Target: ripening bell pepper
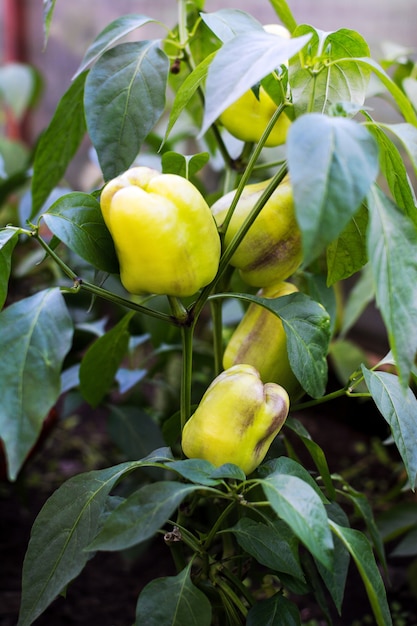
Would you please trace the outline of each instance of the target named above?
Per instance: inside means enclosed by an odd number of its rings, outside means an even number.
[[[164,174],[147,167],[134,167],[107,183],[102,192],[100,201],[103,217],[113,239],[120,266],[121,283],[131,294],[153,293],[179,297],[192,295],[211,282],[217,272],[220,255],[220,238],[210,209],[202,195],[192,183],[178,175]]]
[[[228,107],[220,116],[219,120],[224,127],[236,138],[246,142],[258,142],[266,128],[270,120],[277,109],[277,105],[261,85],[257,94],[251,89],[246,92]],[[273,147],[285,143],[291,121],[284,110],[279,117],[265,142],[265,147]],[[264,25],[266,31],[279,37],[290,38],[290,33],[286,28],[277,24]]]
[[[295,216],[292,188],[287,176],[273,193],[264,206],[230,260],[230,264],[239,269],[243,280],[250,285],[256,287],[266,287],[286,279],[296,271],[302,260],[302,251],[301,234]],[[236,207],[225,234],[224,242],[226,246],[230,243],[242,225],[269,183],[269,179],[260,183],[250,184],[245,187]],[[212,211],[219,228],[221,228],[236,191],[232,191],[217,200],[212,207]]]
[[[182,435],[182,446],[184,454],[190,458],[199,458],[209,461],[216,466],[232,463],[240,467],[246,474],[250,474],[263,460],[270,446],[286,419],[289,408],[289,398],[284,388],[274,383],[263,384],[256,369],[247,364],[240,364],[225,370],[209,386],[195,412],[186,423]]]
[[[248,363],[257,369],[263,382],[273,382],[278,383],[286,389],[291,400],[297,399],[303,392],[302,387],[292,370],[288,358],[286,334],[281,319],[262,306],[252,302],[233,333],[226,347],[223,358],[223,365],[225,369],[240,363]],[[294,284],[286,282],[281,283],[259,290],[257,295],[264,298],[278,298],[298,291]]]

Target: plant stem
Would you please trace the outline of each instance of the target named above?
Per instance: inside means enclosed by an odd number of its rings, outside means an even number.
[[[208,550],[218,530],[221,526],[223,522],[227,517],[230,512],[236,505],[236,501],[234,500],[224,508],[222,512],[216,520],[209,533],[204,543],[203,549]]]
[[[222,364],[223,358],[223,339],[222,308],[223,304],[221,300],[212,300],[210,303],[211,313],[213,328],[213,339],[214,361],[214,368],[216,376],[220,374],[223,368]]]
[[[191,395],[192,373],[192,364],[193,352],[192,345],[193,341],[194,323],[190,326],[181,326],[182,350],[182,359],[181,382],[180,405],[180,411],[181,431],[182,431],[191,413]]]

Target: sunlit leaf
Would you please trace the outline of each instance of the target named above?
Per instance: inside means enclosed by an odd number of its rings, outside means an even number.
[[[144,15],[138,14],[128,14],[120,17],[109,23],[94,40],[87,50],[77,71],[76,76],[86,69],[89,65],[96,61],[105,51],[114,46],[116,42],[133,31],[150,22],[154,22],[155,20]]]
[[[212,13],[202,13],[201,16],[204,22],[223,44],[238,35],[243,34],[249,31],[258,29],[259,30],[263,29],[262,25],[250,14],[238,9],[221,9]]]
[[[152,40],[120,44],[105,52],[89,72],[85,87],[85,107],[88,131],[98,156],[105,180],[113,178],[130,167],[139,152],[146,137],[154,127],[164,111],[167,78],[169,66],[169,60],[159,45],[159,41]]]
[[[366,235],[366,231],[368,223],[368,213],[366,207],[362,206],[359,210],[352,218],[344,229],[337,238],[330,243],[326,250],[327,260],[327,283],[331,285],[351,276],[360,270],[367,262]]]
[[[206,132],[224,110],[254,85],[298,52],[306,43],[311,35],[290,39],[286,39],[257,29],[253,29],[235,37],[224,44],[217,53],[209,68],[206,83],[206,104],[202,130],[202,133]],[[246,59],[242,70],[242,58]]]
[[[304,262],[306,266],[320,254],[324,248],[339,236],[359,209],[379,171],[378,152],[377,145],[371,134],[362,126],[350,119],[337,117],[330,117],[316,113],[302,115],[290,127],[287,142],[288,164],[292,183],[297,220],[301,230],[304,255]]]

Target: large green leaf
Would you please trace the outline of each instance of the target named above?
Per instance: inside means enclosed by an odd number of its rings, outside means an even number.
[[[83,100],[86,72],[75,80],[61,99],[50,123],[46,130],[40,137],[36,149],[33,167],[32,189],[32,205],[31,218],[36,215],[56,185],[61,181],[85,134],[86,129]]]
[[[82,570],[91,556],[85,549],[95,536],[110,492],[116,482],[128,472],[142,465],[152,465],[151,457],[145,460],[125,463],[106,469],[78,475],[65,482],[46,502],[34,523],[23,567],[22,592],[19,626],[29,626]],[[154,461],[159,460],[159,455],[155,454]]]
[[[125,549],[151,538],[167,521],[188,494],[202,488],[198,485],[192,485],[171,481],[162,481],[146,485],[132,494],[115,509],[106,519],[99,533],[89,546],[89,550],[107,550],[112,551]]]
[[[371,546],[367,538],[359,531],[341,526],[329,520],[330,526],[337,537],[339,537],[349,551],[354,560],[363,581],[378,626],[391,626],[392,622],[386,596],[384,584],[375,561]]]
[[[279,592],[270,598],[258,602],[250,608],[247,618],[246,626],[301,626],[301,619],[299,611],[296,605]]]
[[[298,52],[306,43],[309,39],[310,35],[292,39],[285,39],[256,28],[236,36],[225,43],[216,54],[209,68],[206,83],[206,105],[202,129],[202,133],[206,132],[224,110],[254,85]],[[245,61],[242,68],[242,57]]]
[[[79,372],[80,380],[80,388],[83,396],[91,406],[96,407],[110,390],[114,382],[116,373],[124,356],[127,352],[130,336],[128,326],[135,312],[131,312],[126,315],[104,335],[96,340],[89,348],[82,359]]]
[[[413,490],[417,485],[417,449],[416,445],[417,437],[417,400],[412,390],[408,388],[405,392],[396,375],[381,371],[371,371],[362,366],[362,370],[366,383],[374,401],[383,416],[391,428],[392,435],[403,461],[409,478],[410,483]]]
[[[108,24],[99,34],[94,40],[87,50],[77,71],[76,76],[85,70],[89,65],[93,63],[119,40],[133,31],[150,22],[156,21],[142,14],[127,14],[116,19]]]
[[[387,329],[390,346],[395,359],[402,384],[407,387],[417,348],[417,334],[415,330],[415,321],[417,317],[417,259],[416,255],[417,239],[417,230],[413,222],[403,214],[381,190],[374,186],[368,197],[370,220],[368,231],[368,254],[376,290],[376,300]]]
[[[329,569],[333,566],[333,542],[329,526],[326,510],[320,497],[310,485],[298,477],[276,472],[259,481],[271,506],[278,516],[286,522],[315,558]]]
[[[291,367],[303,388],[313,397],[320,397],[324,392],[327,380],[327,363],[326,359],[330,338],[330,319],[328,314],[321,305],[302,293],[295,293],[275,299],[265,298],[248,294],[233,294],[234,298],[257,303],[274,313],[281,319],[286,334],[288,355]],[[227,294],[220,294],[221,298]]]
[[[27,455],[40,433],[43,421],[57,400],[60,393],[61,382],[60,375],[62,363],[71,346],[73,331],[72,322],[59,289],[47,289],[11,305],[0,313],[0,395],[1,399],[0,414],[0,431],[6,450],[9,478],[14,480]]]
[[[212,613],[211,605],[207,597],[192,583],[191,576],[192,562],[176,576],[155,579],[146,585],[139,597],[136,609],[136,617],[135,626],[191,626],[210,626]]]
[[[338,117],[330,117],[316,113],[302,115],[289,129],[287,143],[288,165],[293,188],[296,217],[302,233],[303,255],[305,267],[318,257],[326,246],[339,236],[359,209],[379,171],[378,152],[377,145],[371,134],[362,126],[350,119]]]
[[[98,156],[105,180],[111,179],[130,167],[140,150],[142,144],[161,116],[164,110],[166,87],[169,65],[169,60],[159,46],[159,41],[132,42],[121,44],[105,52],[89,72],[85,87],[85,107],[88,131]]]
[[[74,192],[60,197],[42,216],[49,229],[69,248],[96,268],[109,273],[118,273],[119,267],[113,241],[103,219],[99,202],[91,195],[79,192]]]
[[[369,48],[366,42],[357,32],[345,28],[334,32],[325,32],[308,25],[301,25],[293,32],[295,36],[310,36],[308,51],[305,50],[290,63],[290,81],[295,113],[296,117],[307,112],[314,112],[323,113],[328,112],[329,108],[339,103],[362,105],[365,99],[370,72],[369,68],[361,66],[354,57],[365,57],[369,55]]]
[[[11,269],[11,260],[13,251],[18,240],[18,235],[15,230],[10,229],[10,230],[5,229],[0,231],[0,309],[2,308],[6,300],[8,289],[8,285]]]
[[[123,405],[112,405],[110,409],[107,428],[111,438],[122,451],[127,459],[132,460],[140,458],[156,448],[163,446],[164,443],[160,428],[153,418],[139,407],[122,404]]]
[[[298,551],[298,541],[285,523],[280,520],[273,521],[268,524],[261,523],[246,517],[242,517],[230,530],[235,536],[241,548],[256,559],[256,561],[269,568],[277,572],[282,572],[304,581],[304,574],[299,562]]]

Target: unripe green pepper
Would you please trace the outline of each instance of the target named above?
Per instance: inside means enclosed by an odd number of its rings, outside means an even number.
[[[227,463],[238,465],[248,476],[262,462],[273,440],[281,428],[287,416],[289,408],[289,398],[284,388],[274,383],[263,384],[256,369],[247,364],[238,364],[224,371],[209,386],[195,412],[185,425],[182,436],[182,448],[187,457],[204,459],[217,466]]]
[[[236,138],[246,142],[258,142],[278,106],[261,86],[257,95],[251,89],[246,92],[226,109],[220,116],[219,120],[228,131]],[[279,117],[265,143],[265,147],[273,147],[285,143],[291,121],[284,111]],[[289,38],[290,34],[286,28],[277,24],[264,25],[265,30],[280,37]]]
[[[193,295],[202,287],[210,283],[217,272],[220,255],[220,238],[209,207],[203,197],[194,185],[183,177],[171,174],[162,174],[148,167],[134,167],[107,183],[102,192],[100,202],[104,220],[112,236],[119,261],[121,282],[131,294],[152,293],[181,297]]]
[[[243,280],[253,287],[264,287],[285,280],[298,268],[302,260],[301,232],[296,221],[293,200],[292,187],[287,176],[274,192],[264,206],[230,260],[230,264],[239,269]],[[247,185],[244,189],[235,209],[225,234],[225,246],[229,244],[242,225],[269,183],[269,179],[259,183]],[[235,193],[233,190],[213,203],[212,211],[219,228],[222,226]]]
[[[288,356],[286,334],[281,320],[275,315],[260,305],[252,302],[233,333],[226,347],[223,358],[223,365],[225,369],[240,363],[248,363],[257,369],[263,382],[273,382],[278,383],[285,388],[292,401],[304,392],[290,366]],[[264,298],[277,298],[299,291],[292,283],[283,282],[260,290],[257,295]]]

